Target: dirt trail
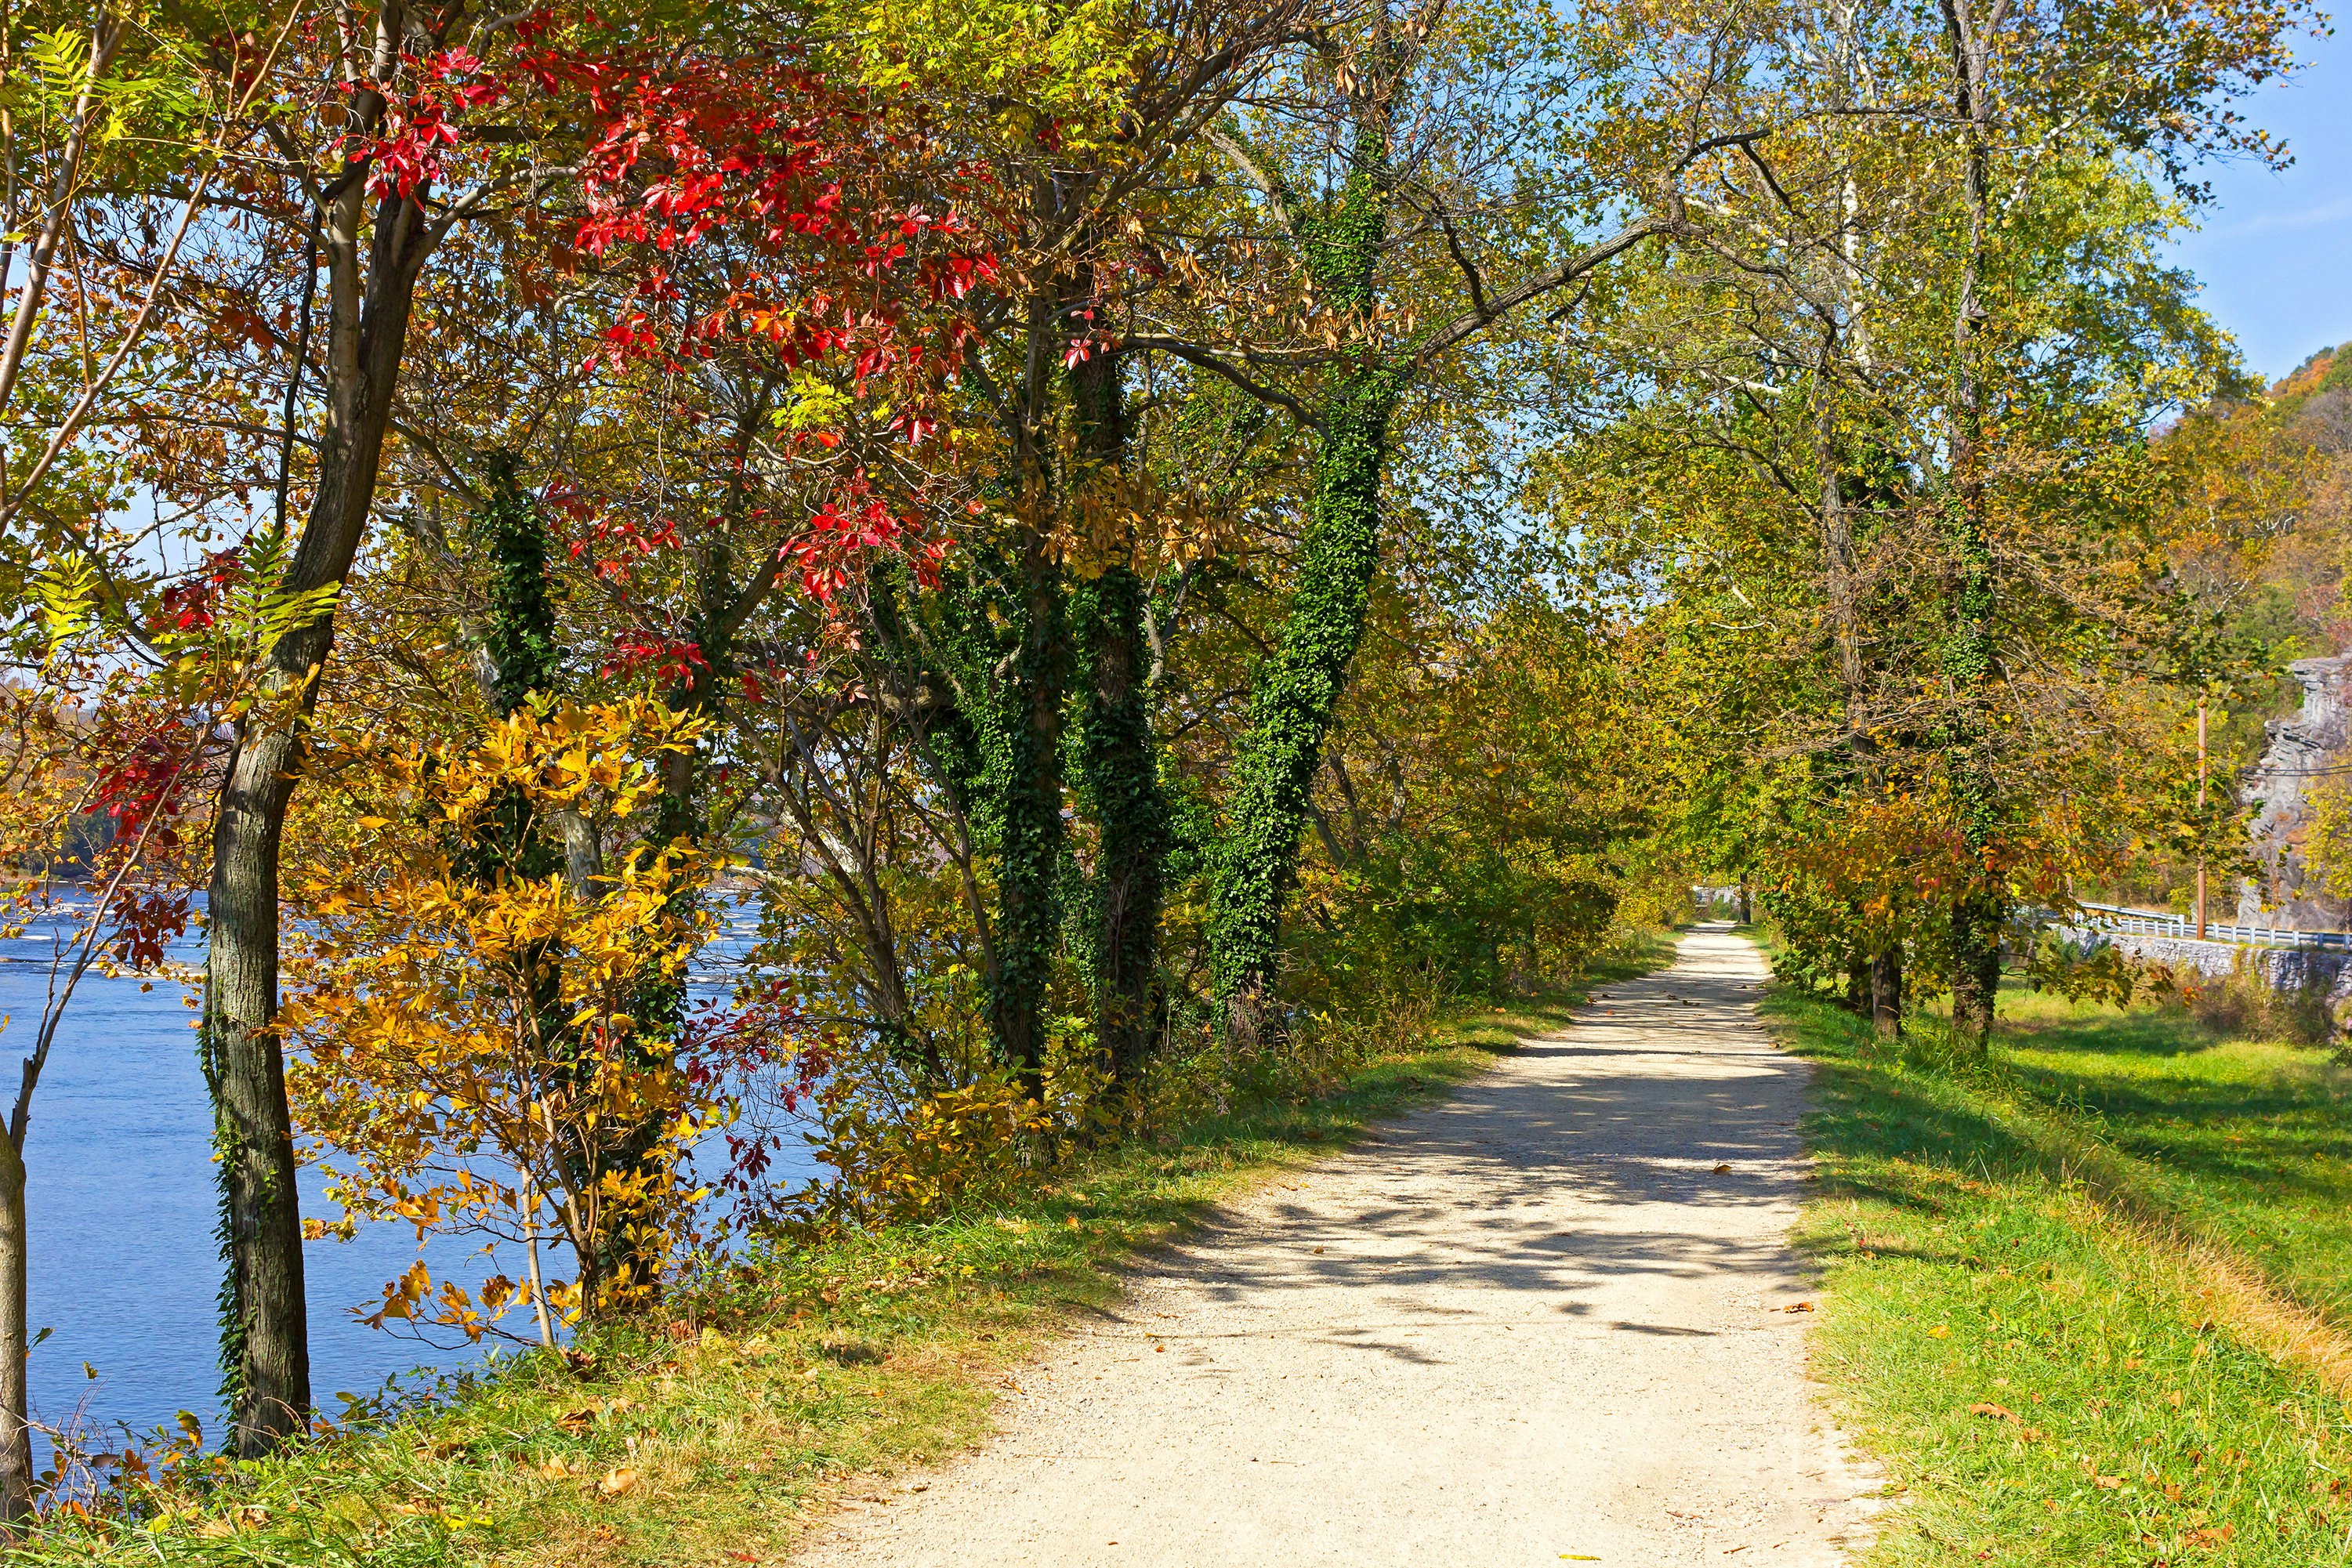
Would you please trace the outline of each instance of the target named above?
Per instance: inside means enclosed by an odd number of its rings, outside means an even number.
[[[1761,959],[1722,927],[1687,935],[1673,968],[1597,997],[1571,1028],[1312,1171],[1268,1185],[1137,1271],[1118,1315],[1061,1343],[1005,1396],[1003,1435],[978,1455],[827,1523],[801,1559],[810,1568],[1272,1568],[1315,1564],[1466,1568],[1592,1559],[1605,1564],[1832,1565],[1865,1533],[1873,1477],[1849,1460],[1813,1404],[1804,1371],[1805,1272],[1785,1244],[1799,1197],[1804,1065],[1772,1050],[1752,1017]]]

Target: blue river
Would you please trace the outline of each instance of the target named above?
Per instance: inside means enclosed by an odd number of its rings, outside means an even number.
[[[210,1155],[210,1118],[184,988],[173,980],[106,979],[92,973],[76,992],[33,1103],[26,1140],[30,1327],[53,1331],[31,1354],[29,1374],[35,1420],[51,1429],[77,1426],[97,1440],[139,1437],[194,1414],[210,1444],[219,1438],[216,1296],[222,1273],[215,1237],[216,1189]],[[375,1394],[392,1378],[421,1367],[445,1369],[482,1359],[482,1347],[435,1347],[399,1333],[363,1326],[353,1313],[419,1256],[412,1228],[376,1225],[349,1242],[313,1241],[305,1253],[314,1395],[323,1414],[339,1413],[338,1393]],[[0,1011],[11,1017],[0,1038],[0,1076],[13,1091],[16,1059],[31,1047],[47,981],[48,941],[30,933],[0,950]],[[469,1281],[485,1272],[469,1239],[434,1240],[424,1256]],[[701,988],[722,988],[747,933],[739,928],[698,968]],[[304,1213],[331,1218],[322,1172],[302,1172]],[[794,1182],[817,1168],[803,1150],[777,1174]],[[193,936],[172,955],[181,964],[201,964],[201,937]],[[528,1331],[520,1314],[508,1326]]]

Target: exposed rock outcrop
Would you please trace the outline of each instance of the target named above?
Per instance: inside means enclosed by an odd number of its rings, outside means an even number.
[[[2257,771],[2247,782],[2242,799],[2259,808],[2250,829],[2262,873],[2242,883],[2236,920],[2244,924],[2271,925],[2313,930],[2346,930],[2347,903],[2306,884],[2303,844],[2309,823],[2311,793],[2336,770],[2352,767],[2352,656],[2294,661],[2286,668],[2303,686],[2303,706],[2294,718],[2271,721],[2266,727],[2269,741]]]

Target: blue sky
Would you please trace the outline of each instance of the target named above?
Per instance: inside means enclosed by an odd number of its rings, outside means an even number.
[[[2204,228],[2176,245],[2173,256],[2204,279],[2203,304],[2235,336],[2251,366],[2270,380],[2284,375],[2318,349],[2352,340],[2352,26],[2336,37],[2303,39],[2296,52],[2307,61],[2288,83],[2262,88],[2240,106],[2249,120],[2284,137],[2296,161],[2280,174],[2246,162],[2207,168],[2218,204],[2204,213]]]

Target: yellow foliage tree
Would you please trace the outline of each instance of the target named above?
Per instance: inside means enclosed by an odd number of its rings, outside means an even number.
[[[345,1213],[333,1226],[312,1220],[312,1234],[348,1233],[362,1220],[404,1220],[418,1233],[478,1236],[494,1264],[501,1243],[521,1251],[525,1280],[497,1271],[473,1288],[433,1276],[422,1260],[393,1282],[369,1321],[437,1324],[478,1340],[510,1311],[528,1302],[541,1343],[554,1343],[555,1325],[628,1304],[656,1282],[604,1266],[614,1256],[660,1260],[693,1197],[680,1166],[698,1139],[730,1114],[718,1090],[686,1072],[667,1042],[644,1038],[637,1011],[649,987],[675,983],[708,932],[694,896],[714,872],[713,860],[682,840],[611,857],[607,873],[583,883],[561,870],[532,876],[527,845],[552,812],[579,811],[614,840],[655,807],[660,758],[693,746],[701,722],[645,699],[591,706],[523,706],[474,745],[378,756],[352,772],[382,794],[352,821],[349,850],[314,870],[301,892],[314,924],[299,961],[300,988],[285,1008],[290,1102]],[[541,1251],[559,1243],[572,1252],[573,1278],[551,1278]]]

